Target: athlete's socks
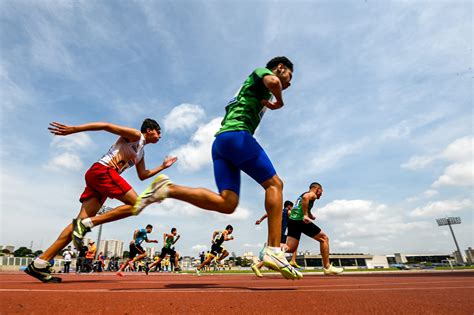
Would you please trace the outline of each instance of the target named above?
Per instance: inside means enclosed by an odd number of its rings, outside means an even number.
[[[86,218],[82,220],[81,219],[81,223],[85,226],[91,228],[93,227],[93,224],[91,218]]]
[[[280,254],[282,251],[280,247],[273,247],[267,246],[267,247],[272,253],[276,254]]]
[[[41,269],[46,268],[48,266],[49,262],[45,260],[38,258],[36,258],[33,263],[34,267]]]

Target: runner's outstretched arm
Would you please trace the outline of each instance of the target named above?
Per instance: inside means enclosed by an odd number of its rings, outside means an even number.
[[[180,239],[180,235],[178,234],[176,238],[173,242],[173,245]]]
[[[89,123],[81,125],[73,126],[66,125],[56,122],[51,122],[48,129],[52,133],[56,135],[63,136],[69,135],[75,133],[87,131],[98,131],[102,130],[121,136],[125,138],[131,142],[138,141],[141,136],[141,132],[137,129],[121,126],[105,122],[97,122]]]
[[[144,180],[147,179],[168,168],[172,165],[177,161],[177,157],[166,157],[161,165],[157,167],[150,170],[147,170],[145,164],[144,158],[143,158],[136,164],[136,168],[137,174],[140,180]]]
[[[255,224],[258,225],[266,219],[268,215],[266,214],[264,214],[261,218],[257,220]]]

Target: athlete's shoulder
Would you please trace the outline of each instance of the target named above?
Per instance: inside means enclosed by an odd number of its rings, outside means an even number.
[[[317,196],[316,195],[314,192],[310,191],[307,192],[302,194],[302,198],[306,198],[311,200],[315,200]]]
[[[267,68],[257,68],[251,73],[256,75],[261,78],[262,78],[267,75],[274,75],[272,71]]]

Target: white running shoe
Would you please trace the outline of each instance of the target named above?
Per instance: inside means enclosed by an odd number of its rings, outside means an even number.
[[[197,276],[200,276],[201,274],[199,269],[197,267],[195,271],[196,271]]]
[[[148,186],[146,190],[141,193],[138,197],[135,203],[133,211],[135,215],[138,215],[144,208],[153,203],[159,203],[163,200],[168,197],[168,186],[173,183],[165,174],[161,174],[155,178],[152,183]]]
[[[263,276],[258,267],[257,268],[257,264],[253,264],[251,267],[252,271],[254,272],[257,277],[262,278]]]
[[[323,268],[324,274],[327,275],[335,275],[340,274],[345,270],[342,268],[336,267],[331,263],[329,267],[326,269],[327,268]]]
[[[280,272],[284,278],[294,280],[298,280],[304,277],[302,273],[298,271],[293,267],[289,264],[283,252],[277,254],[268,248],[266,248],[263,258],[264,265],[268,268]]]

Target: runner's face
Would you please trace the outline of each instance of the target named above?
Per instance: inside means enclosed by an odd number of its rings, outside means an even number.
[[[147,228],[146,231],[147,229],[147,233],[151,233],[152,232],[152,228]]]
[[[147,129],[145,136],[147,143],[156,143],[160,140],[161,136],[161,131],[155,130]]]
[[[177,232],[176,230],[171,233],[173,234],[171,235],[176,236]]]
[[[317,200],[318,198],[319,200],[323,192],[323,189],[320,187],[318,187],[316,191]]]
[[[292,71],[282,64],[279,64],[276,71],[276,75],[280,80],[282,84],[282,89],[284,90],[288,88],[291,84],[290,82],[292,78]]]

